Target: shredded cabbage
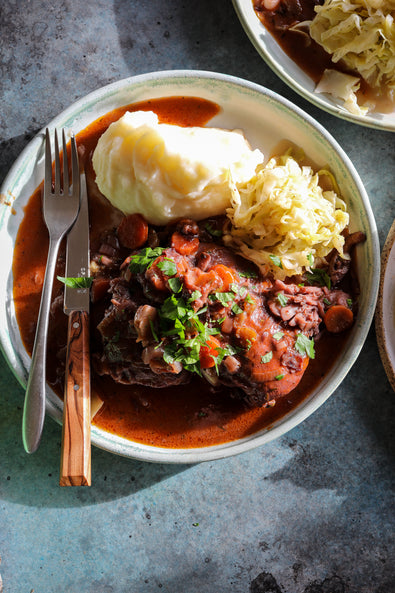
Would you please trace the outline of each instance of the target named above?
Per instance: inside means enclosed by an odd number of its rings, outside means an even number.
[[[358,73],[372,88],[379,89],[386,88],[391,100],[395,91],[395,0],[325,0],[323,4],[315,7],[316,15],[310,23],[310,36],[331,55],[334,63],[341,61],[351,70]],[[350,97],[351,104],[356,102]],[[356,89],[350,89],[350,95]]]
[[[367,104],[363,106],[358,105],[356,92],[360,87],[360,78],[355,77],[336,70],[329,69],[325,69],[323,74],[315,89],[315,93],[328,93],[344,101],[344,107],[351,113],[358,115],[364,115],[368,112],[369,108]]]
[[[231,224],[224,234],[224,242],[258,265],[264,274],[271,272],[279,279],[300,274],[314,266],[334,248],[344,257],[349,257],[343,253],[344,237],[340,234],[348,224],[349,218],[345,203],[334,190],[324,191],[319,184],[319,175],[326,175],[333,181],[333,175],[325,169],[315,174],[309,166],[302,166],[289,154],[270,159],[266,165],[258,165],[255,176],[245,184],[234,185],[232,189],[231,207],[226,211]]]

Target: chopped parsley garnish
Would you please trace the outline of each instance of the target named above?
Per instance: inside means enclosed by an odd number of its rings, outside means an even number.
[[[314,342],[313,338],[309,339],[305,334],[299,333],[296,340],[295,345],[295,349],[302,355],[306,355],[310,358],[314,360],[315,356]]]
[[[231,291],[235,293],[235,294],[239,294],[239,287],[237,283],[233,283],[229,285],[231,286],[230,287]]]
[[[160,256],[164,252],[164,248],[159,247],[153,248],[148,247],[143,249],[136,255],[132,255],[130,260],[129,267],[132,273],[141,273],[151,266],[155,259]]]
[[[284,378],[285,374],[280,374],[276,376],[275,377],[276,380],[280,380]]]
[[[329,276],[325,270],[321,268],[312,268],[310,272],[308,270],[306,273],[306,279],[309,284],[317,284],[321,286],[326,286],[329,290],[331,287],[331,281]]]
[[[165,257],[165,258],[158,263],[157,266],[164,274],[171,277],[171,276],[175,276],[177,272],[177,267],[174,261],[170,258]]]
[[[234,301],[236,295],[232,292],[216,292],[211,294],[210,294],[209,298],[213,301],[217,300],[218,301],[224,306],[228,306],[230,302]]]
[[[312,253],[310,253],[307,255],[307,259],[309,263],[309,266],[312,267],[314,263],[314,258]]]
[[[177,293],[181,291],[182,287],[182,283],[180,279],[177,277],[172,277],[174,278],[169,278],[168,281],[169,286],[173,293]]]
[[[273,353],[274,352],[270,351],[261,357],[261,361],[262,363],[266,363],[270,362],[271,359],[272,361]]]
[[[189,298],[182,296],[183,282],[177,275],[177,266],[173,259],[163,256],[156,266],[168,277],[167,282],[172,293],[157,310],[158,315],[155,325],[150,321],[151,332],[155,341],[163,350],[163,359],[168,365],[177,362],[181,363],[184,369],[201,375],[201,349],[205,348],[204,355],[212,357],[217,373],[220,365],[225,357],[236,354],[239,350],[230,344],[220,345],[222,343],[210,337],[221,333],[218,327],[225,319],[215,320],[216,327],[212,326],[212,321],[204,321],[202,317],[208,310],[207,305],[195,311],[196,301],[202,297],[202,293],[198,290],[193,291]],[[249,298],[248,289],[233,282],[228,292],[213,292],[208,297],[209,301],[218,301],[225,307],[230,307],[235,315],[244,311],[236,301],[236,297],[243,299]],[[155,260],[163,254],[164,248],[159,247],[153,249],[148,247],[131,256],[129,266],[132,273],[142,273],[152,265]],[[254,271],[250,277],[257,276]]]
[[[281,340],[284,335],[284,333],[280,331],[276,332],[275,332],[272,337],[277,341]]]
[[[241,277],[248,278],[257,278],[258,276],[257,272],[253,270],[246,270],[244,271],[238,271],[238,275]]]
[[[347,299],[347,304],[351,309],[353,305],[353,302],[351,298]]]
[[[91,287],[93,281],[93,277],[63,277],[57,276],[57,278],[60,282],[64,283],[67,287],[75,289],[83,289]]]
[[[235,315],[239,314],[243,312],[243,309],[236,303],[232,306],[231,310]]]
[[[282,263],[280,257],[272,254],[270,254],[269,257],[273,264],[281,269],[283,268]]]
[[[188,302],[192,302],[202,297],[202,294],[197,290],[196,290],[192,292]]]
[[[283,307],[287,304],[288,300],[288,297],[282,293],[278,293],[277,298],[278,301],[281,307]]]
[[[156,342],[159,342],[158,336],[157,336],[152,319],[149,319],[149,321],[151,332],[153,337]]]
[[[221,333],[218,328],[209,326],[207,322],[201,321],[200,316],[207,311],[207,307],[203,307],[195,312],[191,305],[193,301],[192,297],[187,300],[172,293],[164,302],[158,310],[158,330],[155,334],[154,340],[158,341],[162,340],[163,358],[166,363],[180,362],[184,369],[201,375],[200,360],[200,351],[202,347],[213,349],[210,343],[210,337]],[[235,349],[230,345],[214,348],[215,352],[213,356],[214,364],[217,370],[224,357],[236,353]],[[197,299],[201,294],[197,291]]]
[[[210,223],[206,223],[205,228],[209,234],[210,234],[215,237],[222,237],[223,233],[223,231],[219,229],[214,229]]]
[[[323,298],[324,305],[325,304],[328,306],[332,305],[331,304],[331,303],[327,298]]]

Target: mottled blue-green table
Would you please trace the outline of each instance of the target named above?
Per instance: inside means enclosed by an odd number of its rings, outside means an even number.
[[[391,593],[395,592],[394,505],[394,396],[382,367],[373,326],[358,360],[336,393],[304,423],[273,443],[233,458],[191,466],[170,466],[142,463],[114,456],[94,448],[92,454],[93,487],[61,489],[58,485],[61,428],[47,417],[40,451],[28,457],[20,441],[23,392],[3,359],[0,363],[0,564],[4,593],[133,593],[161,591],[171,593]],[[150,71],[185,68],[218,71],[255,81],[287,97],[322,123],[347,152],[368,189],[382,245],[395,215],[395,134],[362,128],[319,111],[286,87],[261,60],[244,33],[230,1],[132,0],[2,0],[0,8],[1,68],[0,166],[2,179],[28,140],[65,107],[94,89],[121,78]]]

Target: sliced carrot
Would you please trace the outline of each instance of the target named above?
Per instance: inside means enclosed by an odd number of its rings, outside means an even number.
[[[148,224],[141,214],[136,213],[124,217],[117,229],[118,237],[123,246],[132,249],[136,249],[142,247],[146,242],[148,238],[148,233],[149,229]]]
[[[236,330],[236,335],[243,344],[243,346],[247,347],[254,343],[257,339],[258,335],[254,328],[247,326],[241,326],[243,327],[238,327]]]
[[[219,350],[221,346],[219,340],[213,336],[209,336],[207,340],[206,345],[201,347],[199,355],[200,363],[200,367],[203,369],[212,368],[215,364],[215,359],[219,354]]]
[[[178,232],[173,232],[171,240],[171,245],[179,254],[184,255],[190,255],[196,252],[199,246],[199,241],[198,237],[186,236]]]
[[[324,321],[325,325],[329,332],[334,333],[339,333],[346,330],[350,328],[353,322],[353,312],[347,307],[343,305],[332,305],[326,312],[324,316]]]
[[[223,291],[229,291],[231,285],[236,282],[237,276],[234,271],[233,271],[228,267],[222,264],[218,264],[212,268],[218,275],[221,279],[223,283]]]

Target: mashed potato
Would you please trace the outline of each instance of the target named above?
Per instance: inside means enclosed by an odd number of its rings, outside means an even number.
[[[252,150],[242,133],[214,128],[186,127],[159,123],[157,115],[152,112],[128,112],[116,122],[112,123],[100,138],[93,155],[93,164],[99,189],[113,205],[126,214],[141,213],[150,223],[161,225],[181,217],[190,217],[197,220],[224,213],[231,200],[231,185],[246,182],[254,176],[256,166],[263,162],[263,154],[258,150]]]

